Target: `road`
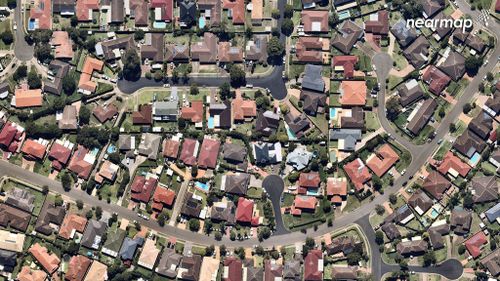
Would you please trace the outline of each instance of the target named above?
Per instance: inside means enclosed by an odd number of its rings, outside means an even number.
[[[281,210],[281,198],[284,188],[284,183],[282,178],[276,175],[269,175],[262,181],[262,186],[266,191],[272,203],[275,216],[276,228],[274,235],[281,235],[289,233],[283,222]]]
[[[24,19],[22,10],[23,10],[22,4],[22,0],[17,0],[17,6],[15,9],[14,18],[17,25],[17,29],[15,30],[15,34],[14,51],[15,55],[18,60],[26,62],[32,59],[34,55],[34,47],[28,44],[25,39],[25,34]]]

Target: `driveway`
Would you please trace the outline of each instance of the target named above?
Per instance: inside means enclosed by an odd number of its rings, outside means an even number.
[[[22,0],[17,0],[17,6],[15,9],[14,18],[17,25],[17,30],[15,30],[15,42],[14,51],[16,58],[22,61],[28,61],[32,59],[34,54],[34,47],[28,44],[25,39],[25,35],[24,18],[22,15]]]
[[[274,235],[279,235],[289,233],[289,232],[284,225],[281,212],[281,198],[284,188],[284,183],[281,177],[274,175],[270,175],[264,179],[262,185],[266,191],[269,196],[273,206],[274,214],[275,212],[276,230]]]

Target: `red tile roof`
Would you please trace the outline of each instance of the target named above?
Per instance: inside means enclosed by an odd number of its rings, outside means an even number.
[[[80,216],[76,214],[68,214],[64,219],[60,227],[59,236],[63,238],[68,239],[72,238],[73,232],[73,231],[81,233],[83,233],[85,229],[87,223],[87,219],[84,217]]]
[[[300,187],[311,188],[318,188],[320,184],[321,180],[320,176],[318,172],[310,172],[308,173],[301,173],[299,179],[299,185]]]
[[[37,244],[32,245],[29,251],[32,255],[41,265],[49,274],[51,274],[55,272],[59,266],[60,260],[54,253],[49,254],[47,248],[43,247],[38,243],[35,243]]]
[[[223,9],[231,10],[232,12],[232,23],[235,24],[244,24],[245,22],[245,1],[243,0],[224,0],[223,5]]]
[[[471,237],[464,242],[465,246],[472,257],[475,258],[481,255],[481,247],[489,242],[485,234],[481,231],[479,231]]]
[[[9,122],[7,122],[0,132],[0,145],[7,149],[11,148],[11,144],[15,143],[16,137],[17,134],[18,136],[18,131],[16,126],[13,124]],[[11,152],[15,152],[15,149],[14,151],[10,150],[9,151]]]
[[[294,200],[293,206],[298,209],[302,209],[313,210],[316,208],[317,202],[318,202],[316,197],[312,196],[309,196],[297,195]]]
[[[52,27],[52,1],[50,0],[37,0],[36,2],[35,0],[35,5],[31,8],[30,13],[30,19],[34,19],[38,20],[38,29],[51,29]]]
[[[304,26],[304,31],[307,32],[327,32],[329,31],[329,27],[328,22],[329,12],[327,11],[313,10],[309,10],[305,11],[301,11],[301,20]]]
[[[190,107],[183,107],[181,110],[181,118],[188,120],[189,120],[194,123],[197,123],[202,121],[203,117],[203,101],[192,101]]]
[[[344,169],[354,186],[357,191],[359,191],[363,189],[363,185],[370,180],[371,180],[372,176],[369,171],[367,167],[362,161],[362,160],[358,158],[350,162],[345,165],[344,164]]]
[[[346,56],[334,56],[332,62],[332,66],[334,69],[338,69],[343,71],[345,79],[346,78],[352,78],[354,75],[354,69],[355,65],[358,61],[358,58],[355,56],[348,55]]]
[[[198,159],[198,165],[203,168],[206,168],[215,169],[219,152],[220,148],[220,143],[218,140],[208,139],[210,138],[205,138],[202,143]]]
[[[99,10],[99,0],[77,0],[76,3],[76,15],[79,21],[91,21],[92,10]]]
[[[92,172],[93,163],[88,163],[88,162],[84,160],[85,156],[89,153],[89,150],[84,147],[80,145],[78,145],[78,149],[74,152],[68,167],[69,170],[77,174],[80,178],[86,179],[90,176],[91,170]]]
[[[39,160],[41,160],[44,158],[46,151],[46,146],[42,145],[42,144],[31,139],[27,139],[24,143],[23,148],[22,146],[22,151],[25,155],[25,156]]]
[[[20,281],[45,281],[47,277],[47,274],[42,270],[33,270],[28,265],[24,266],[23,266],[21,270],[17,276],[17,280]]]
[[[236,97],[238,98],[233,99],[231,108],[233,109],[233,117],[234,121],[244,121],[246,117],[247,118],[251,118],[256,116],[256,104],[254,100],[245,100],[240,97]]]
[[[151,0],[151,8],[153,9],[157,8],[161,8],[161,19],[164,21],[172,21],[173,19],[173,0]]]
[[[103,62],[95,58],[93,58],[89,56],[87,56],[84,63],[81,73],[79,82],[78,87],[83,90],[88,91],[93,93],[96,89],[97,85],[96,82],[92,81],[92,76],[94,71],[98,71],[101,72],[103,68],[104,64]]]
[[[451,171],[449,170],[451,169],[457,172],[463,177],[466,177],[469,172],[472,168],[449,150],[445,155],[442,161],[438,166],[437,164],[437,170],[444,175]]]
[[[155,191],[153,197],[153,203],[152,205],[153,209],[157,210],[158,211],[162,211],[164,205],[168,206],[172,206],[173,205],[176,194],[173,190],[165,188],[158,186]]]
[[[82,281],[84,278],[90,266],[92,261],[88,258],[84,256],[80,255],[75,256],[71,257],[69,264],[67,273],[65,275],[65,280],[70,281]]]
[[[366,100],[367,88],[365,81],[341,81],[341,92],[342,94],[340,100],[340,104],[347,106],[357,106],[355,105],[363,106],[366,104]]]
[[[243,197],[239,197],[238,202],[236,213],[236,220],[239,222],[249,223],[252,221],[254,202],[251,200],[247,199]]]
[[[153,191],[156,187],[158,183],[157,179],[150,177],[150,178],[146,180],[146,178],[142,176],[136,176],[131,186],[131,197],[133,200],[140,201],[146,203],[148,203],[151,197],[151,195]]]
[[[71,154],[71,149],[68,148],[57,142],[54,142],[54,143],[51,148],[48,156],[50,160],[52,160],[58,163],[59,164],[55,164],[59,166],[65,165],[67,164],[70,158]]]
[[[371,156],[367,160],[367,165],[378,177],[382,177],[399,159],[398,155],[392,148],[389,144],[384,144]]]
[[[323,57],[322,52],[323,46],[322,37],[311,37],[301,36],[295,45],[296,49],[296,53],[297,59],[300,62],[323,63]]]
[[[17,88],[15,91],[15,107],[19,108],[34,107],[42,106],[43,102],[43,98],[41,89],[32,89],[30,90],[24,87],[20,87],[22,88]]]
[[[172,139],[167,139],[169,140],[165,140],[163,144],[163,156],[175,159],[179,158],[178,157],[179,152],[180,142]]]
[[[347,194],[347,180],[344,178],[328,178],[327,181],[327,185],[326,189],[328,197],[329,196],[346,196]]]
[[[114,104],[110,104],[110,105],[104,107],[100,105],[96,107],[93,111],[93,115],[97,118],[99,122],[104,123],[109,120],[111,120],[117,113],[118,115],[118,110],[116,106]]]
[[[227,277],[223,277],[223,281],[242,281],[242,275],[243,271],[242,266],[242,262],[239,258],[232,256],[231,256],[224,259],[224,267],[227,267]],[[223,272],[226,272],[225,268]]]
[[[318,281],[323,279],[323,271],[319,269],[324,267],[323,266],[323,256],[322,251],[317,249],[314,249],[309,251],[304,261],[304,280],[307,281],[314,281],[318,280]]]
[[[434,66],[429,66],[423,75],[422,80],[429,84],[429,90],[433,93],[439,96],[446,86],[450,83],[451,79],[450,77],[449,77],[443,72],[436,67]]]
[[[179,159],[185,164],[188,165],[194,165],[196,162],[196,151],[195,151],[197,144],[197,140],[191,139],[184,139],[182,146],[182,148]]]
[[[51,44],[51,45],[55,46],[55,53],[54,57],[57,59],[72,59],[74,52],[73,52],[71,40],[70,41],[68,32],[64,31],[54,31],[52,35]]]

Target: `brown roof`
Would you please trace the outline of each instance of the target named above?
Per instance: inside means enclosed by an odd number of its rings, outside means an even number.
[[[152,123],[152,105],[146,104],[142,105],[140,105],[138,111],[134,111],[132,114],[133,124],[138,125],[151,125]]]
[[[224,0],[223,3],[223,8],[229,10],[231,10],[232,16],[232,20],[233,24],[244,24],[245,20],[245,1],[243,0]]]
[[[424,128],[427,123],[432,116],[437,106],[437,102],[433,98],[429,98],[423,102],[421,106],[417,112],[413,117],[409,123],[407,124],[406,128],[415,135],[418,135],[420,131]]]
[[[198,165],[203,168],[208,168],[215,169],[219,152],[220,148],[220,141],[207,138],[205,138],[202,143],[198,159]]]
[[[434,203],[433,202],[431,198],[424,192],[420,189],[419,188],[408,200],[408,204],[420,214],[418,215],[422,215],[430,209]]]
[[[473,199],[474,203],[481,203],[494,201],[498,200],[499,196],[499,183],[495,176],[485,176],[481,177],[474,177],[471,184],[472,186]]]
[[[191,48],[191,57],[193,60],[197,60],[201,63],[215,63],[217,60],[217,54],[218,50],[217,43],[218,42],[217,38],[214,34],[209,32],[205,32],[203,36],[203,41],[194,43],[192,43]]]
[[[84,256],[80,255],[79,255],[71,257],[69,263],[68,270],[65,275],[65,280],[70,281],[83,281],[84,278],[90,266],[92,261],[88,258]]]
[[[450,188],[451,184],[448,180],[439,173],[435,171],[431,171],[424,181],[423,188],[425,190],[438,200],[442,199],[443,195],[448,188]]]
[[[496,276],[500,275],[500,248],[494,251],[482,259],[481,262],[486,268],[491,275],[495,277]],[[498,0],[497,3],[497,11],[500,11],[500,0]]]
[[[76,130],[78,127],[78,114],[76,106],[70,105],[66,105],[64,108],[62,115],[62,119],[58,120],[58,125],[59,129],[64,130]]]
[[[240,97],[238,97],[234,99],[233,98],[231,106],[233,110],[233,119],[236,121],[243,121],[247,118],[251,118],[256,117],[257,112],[256,109],[256,102],[253,100],[245,100]]]
[[[470,130],[466,130],[464,133],[457,138],[452,147],[462,154],[468,157],[472,157],[474,153],[480,153],[485,149],[486,145],[485,141],[483,140],[477,135]]]
[[[86,218],[76,214],[70,214],[65,217],[60,227],[59,234],[59,236],[66,239],[70,239],[74,233],[75,232],[83,233],[85,229],[86,223],[87,225],[87,220]]]
[[[426,71],[425,71],[423,75],[422,80],[429,84],[429,90],[433,93],[437,95],[440,95],[441,93],[449,83],[452,80],[447,75],[436,67],[432,65],[432,66],[428,67]]]
[[[184,164],[189,165],[194,165],[196,162],[197,151],[196,151],[198,143],[198,141],[194,139],[184,139],[182,146],[181,152],[179,158]]]
[[[463,162],[463,161],[450,151],[448,151],[445,155],[442,161],[437,166],[437,170],[444,175],[447,175],[450,171],[451,173],[450,169],[457,172],[460,176],[465,177],[466,177],[469,172],[472,168],[467,164]]]
[[[329,32],[328,19],[329,16],[328,11],[312,10],[301,11],[301,21],[304,26],[304,30],[306,33],[313,32]]]
[[[233,62],[239,62],[243,61],[243,51],[241,47],[235,46],[231,46],[231,42],[219,42],[218,47],[218,53],[219,61],[222,62],[226,63]]]
[[[318,188],[321,182],[320,176],[318,172],[311,172],[307,173],[301,173],[299,179],[299,185],[300,187],[313,188]]]
[[[189,60],[189,45],[175,44],[169,43],[171,44],[167,44],[166,49],[166,55],[165,60],[169,62],[176,61],[185,61]]]
[[[163,155],[170,158],[177,159],[179,152],[180,142],[172,139],[166,139],[163,144]]]
[[[377,14],[376,19],[370,20],[365,22],[365,32],[382,35],[388,35],[389,31],[389,12],[386,10],[379,10]]]
[[[147,33],[145,36],[145,44],[141,45],[140,51],[141,53],[141,57],[143,60],[147,58],[152,61],[158,63],[163,62],[164,58],[164,35],[161,33]],[[143,1],[141,0],[135,0],[138,1]],[[147,16],[147,9],[146,14]]]
[[[114,116],[118,114],[118,110],[116,106],[113,104],[111,104],[106,106],[98,105],[93,111],[93,115],[97,118],[99,122],[104,123],[109,120],[111,120]]]
[[[465,73],[465,58],[460,54],[454,51],[452,51],[445,60],[444,62],[439,65],[439,68],[451,78],[456,81],[458,81]]]
[[[130,0],[130,9],[133,10],[135,25],[136,26],[148,26],[149,20],[149,4],[147,1],[141,0]],[[163,48],[163,43],[162,46]]]
[[[322,43],[323,38],[319,37],[309,37],[301,36],[296,44],[296,53],[297,61],[301,62],[322,63],[323,61],[323,41]]]
[[[31,214],[12,207],[5,204],[0,204],[0,225],[5,228],[10,227],[23,232],[27,229],[31,218]]]
[[[347,20],[342,23],[338,33],[331,42],[332,46],[333,46],[341,51],[345,54],[349,54],[354,45],[359,39],[363,33],[363,30],[352,21],[351,20]]]

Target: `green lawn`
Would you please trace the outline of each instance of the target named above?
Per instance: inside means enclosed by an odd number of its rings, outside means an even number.
[[[11,30],[11,26],[10,19],[7,19],[2,22],[0,22],[0,33]],[[4,40],[0,40],[0,49],[5,50],[6,50],[10,49],[11,45],[12,44],[7,45],[2,41]],[[1,4],[0,6],[2,6]]]
[[[374,112],[367,111],[366,113],[365,111],[365,122],[367,131],[371,132],[374,131],[378,130],[380,127],[381,126],[377,117],[376,113]]]

